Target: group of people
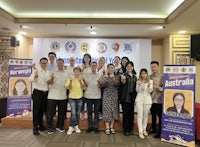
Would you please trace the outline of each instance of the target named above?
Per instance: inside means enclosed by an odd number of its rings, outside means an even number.
[[[162,101],[162,74],[158,73],[159,67],[159,63],[153,60],[150,64],[152,72],[150,76],[146,68],[140,69],[139,78],[137,78],[134,68],[134,63],[127,57],[121,57],[115,56],[113,65],[112,62],[106,66],[104,57],[99,58],[97,62],[90,60],[92,59],[90,54],[84,54],[82,65],[78,66],[75,65],[75,58],[71,57],[67,66],[64,65],[64,60],[60,58],[55,61],[57,55],[53,52],[48,53],[49,61],[44,57],[40,59],[40,67],[36,68],[33,64],[33,71],[29,79],[30,81],[34,83],[34,89],[32,94],[33,106],[33,135],[39,135],[39,130],[44,130],[46,129],[43,124],[43,115],[45,115],[47,120],[47,126],[48,134],[54,133],[53,118],[56,113],[56,106],[58,109],[58,120],[56,126],[56,130],[63,132],[65,131],[64,126],[64,120],[66,116],[67,107],[67,103],[69,103],[71,108],[71,114],[69,128],[67,132],[68,136],[74,132],[80,133],[79,122],[81,112],[84,112],[84,107],[87,103],[88,126],[87,133],[93,131],[98,134],[99,130],[98,124],[99,120],[99,114],[103,114],[103,120],[105,123],[105,135],[115,134],[114,123],[119,120],[119,103],[122,107],[123,119],[123,131],[124,135],[128,136],[133,134],[134,116],[134,108],[136,105],[137,111],[137,121],[139,134],[139,138],[144,139],[148,134],[147,129],[146,131],[148,120],[148,114],[151,110],[152,118],[152,128],[149,133],[156,133],[155,137],[160,137],[161,131]],[[156,128],[156,119],[158,115],[159,121],[159,129]]]

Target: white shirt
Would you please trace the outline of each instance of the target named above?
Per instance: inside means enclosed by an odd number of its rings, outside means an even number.
[[[147,84],[148,86],[148,83],[143,83],[139,85],[138,82],[137,80],[137,83],[136,88],[137,94],[135,102],[137,103],[146,104],[152,104],[152,99],[150,94],[153,90],[153,80],[148,81],[150,82],[150,86],[148,88]]]
[[[101,76],[99,73],[95,73],[89,72],[91,73],[86,74],[86,81],[88,85],[86,89],[85,88],[84,96],[85,98],[92,99],[101,99],[101,90],[98,84],[97,80],[99,80]]]
[[[89,65],[86,69],[84,66],[84,65],[83,63],[80,67],[82,71],[82,74],[85,75],[86,75],[86,74],[91,72],[91,67]]]
[[[52,83],[49,87],[48,99],[59,100],[63,100],[67,98],[66,95],[66,91],[65,84],[67,80],[69,77],[68,73],[65,71],[54,70],[51,74],[55,75],[54,76],[53,85]]]
[[[35,74],[36,70],[33,70],[33,71],[30,77],[29,76],[29,81],[34,83],[34,88],[42,91],[48,91],[48,86],[47,82],[49,78],[50,74],[49,76],[49,71],[41,69],[40,67],[37,71],[38,71],[38,76],[39,77],[35,78]]]
[[[48,63],[47,68],[47,70],[51,72],[52,71],[57,69],[57,64],[56,63],[50,64],[52,63]]]
[[[73,74],[73,70],[75,66],[71,67],[70,65],[68,66],[67,66],[66,70],[68,74],[70,77],[71,78],[72,78],[74,73]]]
[[[107,65],[102,65],[104,66],[98,71],[97,72],[101,74],[102,76],[104,71],[105,73],[107,69],[106,66]]]

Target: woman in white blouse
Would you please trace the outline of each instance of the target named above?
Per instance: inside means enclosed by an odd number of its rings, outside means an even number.
[[[147,69],[141,69],[139,78],[137,82],[136,88],[137,94],[135,102],[136,102],[137,114],[137,119],[139,134],[139,138],[144,139],[144,136],[147,136],[148,134],[146,130],[148,119],[148,114],[150,110],[152,103],[152,99],[150,93],[152,92],[153,88],[153,81],[149,79],[148,73]]]

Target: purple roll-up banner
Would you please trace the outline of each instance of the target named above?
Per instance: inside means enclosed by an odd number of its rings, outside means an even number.
[[[163,102],[162,123],[162,127],[161,140],[164,141],[175,144],[191,147],[195,147],[195,113],[194,109],[195,103],[195,86],[196,66],[194,65],[165,65],[164,68],[163,91]]]
[[[29,81],[29,76],[31,75],[32,69],[32,60],[30,59],[24,59],[14,58],[10,58],[9,61],[9,66],[8,70],[9,74],[8,83],[9,87],[8,90],[7,109],[7,116],[26,116],[30,114],[31,108],[31,93],[32,89],[31,85]]]

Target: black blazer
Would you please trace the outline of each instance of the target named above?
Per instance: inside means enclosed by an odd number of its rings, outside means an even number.
[[[136,94],[137,96],[136,87],[137,78],[133,73],[133,76],[131,77],[132,76],[128,75],[128,73],[124,73],[124,76],[126,76],[126,81],[124,85],[121,81],[121,76],[120,79],[119,94],[119,98],[121,102],[133,103],[135,102]],[[133,78],[133,87],[132,92],[129,92],[130,87],[129,82],[131,78]]]

